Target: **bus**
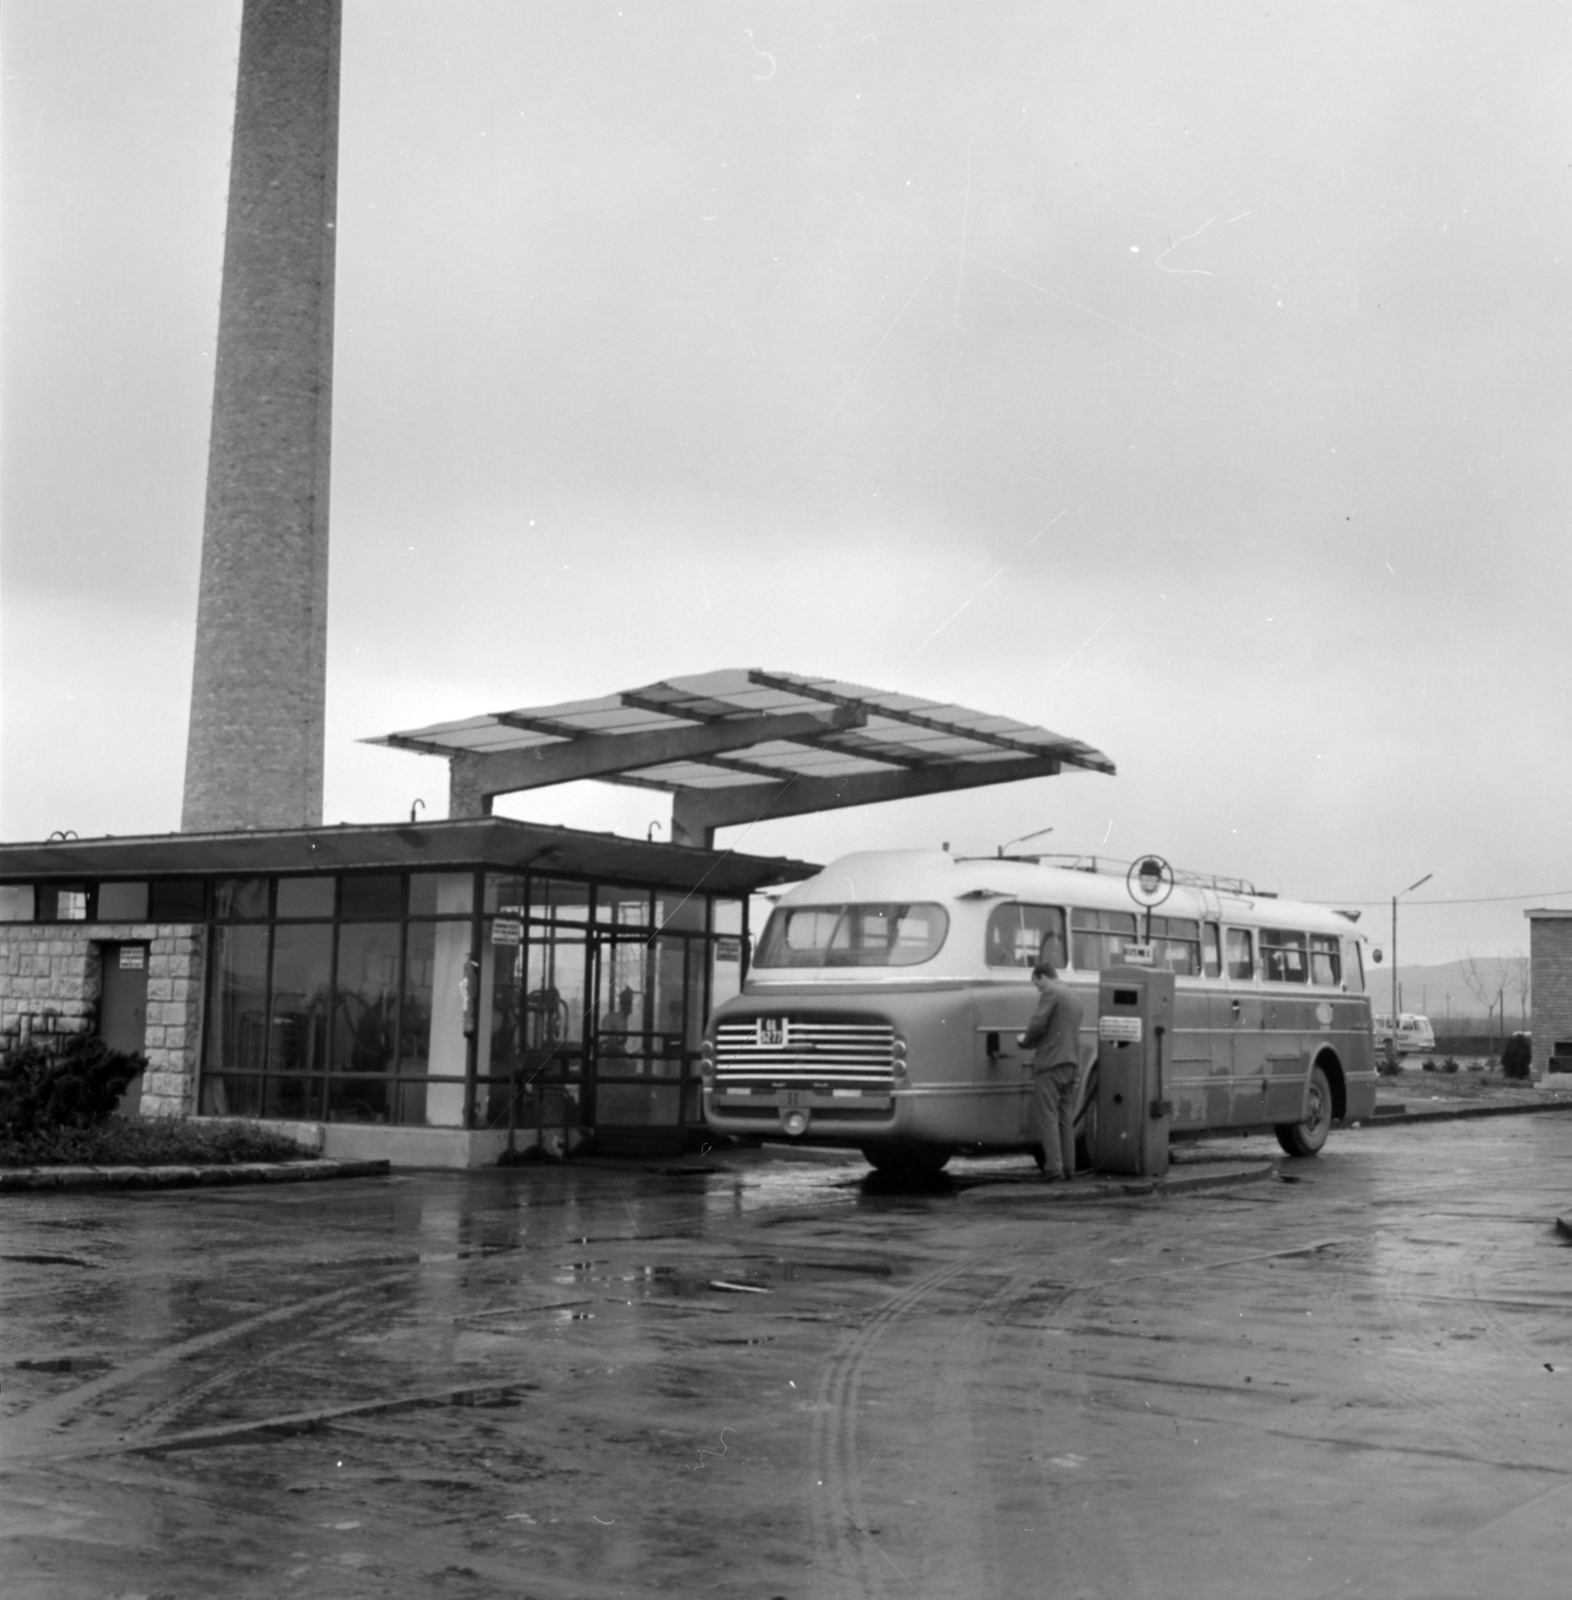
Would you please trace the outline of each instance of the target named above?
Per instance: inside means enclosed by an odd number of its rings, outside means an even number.
[[[715,1010],[702,1045],[701,1074],[706,1125],[718,1134],[855,1147],[882,1171],[937,1172],[957,1150],[972,1154],[1029,1150],[1030,1054],[1016,1042],[1036,1006],[1031,967],[1047,959],[1084,1002],[1078,1118],[1093,1116],[1099,972],[1125,962],[1129,946],[1175,976],[1175,1019],[1166,1077],[1175,1138],[1221,1130],[1273,1130],[1286,1152],[1303,1156],[1319,1152],[1333,1123],[1372,1115],[1377,1080],[1361,938],[1344,913],[1257,892],[1244,882],[1179,874],[1169,898],[1150,916],[1129,897],[1124,873],[1103,863],[1014,857],[957,858],[944,851],[870,851],[844,856],[780,896],[759,938],[740,993]]]

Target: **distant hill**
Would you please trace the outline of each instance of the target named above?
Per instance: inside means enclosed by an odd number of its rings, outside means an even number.
[[[1467,961],[1457,961],[1434,965],[1399,964],[1398,973],[1402,1011],[1427,1015],[1439,1032],[1447,1016],[1485,1019],[1488,1003],[1475,992],[1482,983],[1490,1005],[1494,1006],[1504,983],[1507,1021],[1511,1027],[1527,1027],[1520,1018],[1529,1015],[1529,1000],[1518,993],[1518,972],[1523,964],[1514,958],[1478,957],[1472,962],[1477,976],[1475,987],[1470,985]],[[1367,963],[1365,984],[1375,1010],[1383,1013],[1391,1010],[1391,967]]]

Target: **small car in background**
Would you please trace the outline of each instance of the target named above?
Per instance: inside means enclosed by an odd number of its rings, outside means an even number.
[[[1401,1013],[1398,1018],[1395,1040],[1395,1047],[1398,1055],[1421,1054],[1435,1050],[1435,1039],[1431,1023],[1426,1016],[1417,1014]],[[1394,1042],[1392,1019],[1388,1013],[1373,1017],[1374,1042],[1378,1051],[1384,1049]]]

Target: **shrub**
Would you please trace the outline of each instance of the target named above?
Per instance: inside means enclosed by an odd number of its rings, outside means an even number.
[[[123,1092],[146,1065],[145,1057],[115,1050],[96,1035],[74,1035],[54,1051],[33,1042],[13,1050],[0,1059],[0,1132],[17,1139],[46,1134],[65,1129],[86,1129],[104,1123],[115,1110]]]
[[[1401,1074],[1401,1060],[1393,1042],[1389,1041],[1377,1053],[1376,1064],[1378,1072],[1383,1075],[1392,1076]]]
[[[312,1158],[315,1153],[263,1124],[239,1121],[214,1124],[194,1123],[178,1117],[127,1117],[115,1115],[99,1126],[82,1129],[62,1129],[15,1139],[0,1130],[0,1166],[94,1165],[155,1167],[289,1161]]]
[[[1509,1079],[1520,1080],[1530,1077],[1532,1053],[1531,1036],[1521,1032],[1513,1034],[1504,1048],[1501,1059],[1502,1075]]]
[[[1446,1074],[1456,1074],[1459,1070],[1459,1063],[1454,1057],[1448,1056],[1440,1065],[1439,1070]]]

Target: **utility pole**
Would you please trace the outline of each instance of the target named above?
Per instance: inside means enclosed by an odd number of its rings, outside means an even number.
[[[1428,874],[1392,896],[1392,1022],[1394,1045],[1396,1040],[1400,1010],[1400,992],[1398,980],[1397,921],[1397,906],[1400,896],[1411,892],[1430,880],[1433,874]]]

